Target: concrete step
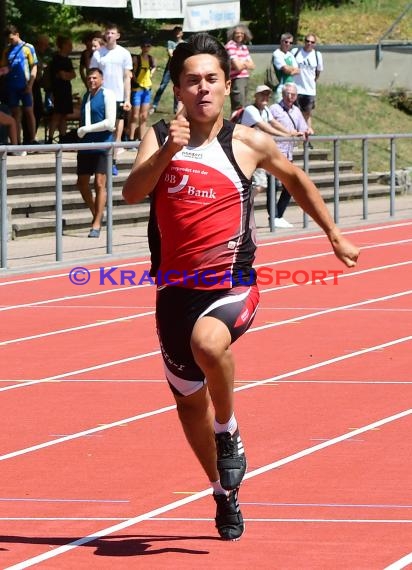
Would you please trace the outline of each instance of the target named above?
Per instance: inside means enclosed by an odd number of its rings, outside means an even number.
[[[32,212],[29,216],[12,214],[12,239],[34,235],[55,233],[55,212]],[[149,215],[149,202],[146,200],[139,204],[131,206],[120,202],[113,205],[113,225],[131,225],[141,222],[147,222]],[[81,203],[82,208],[63,210],[63,230],[86,229],[90,227],[91,216],[85,205]],[[362,198],[363,187],[359,184],[340,188],[339,196],[340,200],[352,200]],[[389,196],[389,186],[378,184],[369,184],[368,189],[368,197]],[[266,195],[259,194],[255,200],[255,209],[266,209]],[[321,189],[322,196],[327,203],[333,202],[334,196],[332,189]]]

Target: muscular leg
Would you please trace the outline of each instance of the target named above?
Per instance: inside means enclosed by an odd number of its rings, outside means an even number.
[[[193,329],[191,339],[191,348],[196,362],[206,376],[209,390],[215,411],[215,419],[221,424],[227,423],[233,414],[234,361],[230,346],[231,342],[231,336],[229,330],[223,322],[213,317],[204,316],[197,321]]]
[[[87,173],[86,175],[78,175],[77,186],[81,194],[84,201],[89,208],[94,219],[95,213],[95,206],[93,196],[89,184],[90,177]]]
[[[106,185],[106,175],[101,173],[95,173],[95,181],[94,185],[96,194],[94,204],[94,216],[92,226],[92,228],[96,229],[100,229],[106,203],[107,198]]]
[[[187,440],[203,468],[210,482],[219,480],[219,475],[217,469],[217,461],[215,439],[213,424],[213,411],[210,405],[210,398],[206,385],[201,390],[189,396],[184,397],[175,395],[178,414]]]

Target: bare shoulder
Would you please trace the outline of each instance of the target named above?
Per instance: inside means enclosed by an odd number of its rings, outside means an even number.
[[[235,127],[233,135],[233,140],[240,145],[246,145],[249,150],[252,149],[259,153],[260,152],[266,149],[268,145],[274,144],[272,137],[260,130],[240,124]]]
[[[236,159],[246,176],[251,176],[255,169],[266,159],[270,156],[276,155],[277,151],[277,147],[271,136],[257,129],[241,125],[236,125],[233,135],[233,151]]]

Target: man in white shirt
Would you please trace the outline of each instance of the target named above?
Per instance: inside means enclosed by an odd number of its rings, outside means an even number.
[[[294,80],[297,87],[298,97],[297,102],[307,123],[309,128],[312,128],[312,112],[315,107],[316,91],[316,83],[320,75],[324,68],[322,54],[316,48],[316,36],[313,34],[307,34],[304,41],[304,47],[291,50],[295,58],[301,73],[295,76]]]
[[[293,43],[293,35],[289,33],[285,33],[281,35],[280,43],[280,47],[273,52],[272,57],[272,61],[279,84],[276,89],[274,99],[276,103],[282,100],[282,90],[284,85],[295,81],[300,72],[300,70],[294,56],[290,50]]]
[[[133,66],[131,54],[128,50],[117,44],[120,34],[116,24],[107,24],[104,34],[106,45],[94,51],[90,64],[91,68],[96,67],[103,72],[104,80],[104,86],[114,92],[116,96],[117,108],[116,121],[115,142],[120,142],[124,127],[124,119],[131,108],[130,96],[131,92],[131,78]],[[117,153],[115,148],[113,164],[113,176],[118,174],[116,163]]]
[[[272,91],[267,85],[258,85],[255,91],[255,100],[253,104],[246,106],[241,117],[240,123],[244,125],[259,129],[268,134],[274,136],[295,136],[295,129],[289,129],[281,125],[278,121],[274,119],[269,109],[269,101]],[[266,190],[268,186],[267,174],[264,169],[258,168],[253,175],[253,186],[256,193]]]

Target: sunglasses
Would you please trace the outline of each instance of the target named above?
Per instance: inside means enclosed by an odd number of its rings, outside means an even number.
[[[317,43],[315,41],[307,40],[305,40],[305,43],[313,44]]]
[[[283,43],[288,44],[292,44],[292,41],[288,40],[283,40]]]

